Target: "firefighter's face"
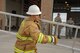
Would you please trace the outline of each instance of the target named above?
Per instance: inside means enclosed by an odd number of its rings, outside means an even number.
[[[36,15],[35,17],[35,21],[39,22],[41,18],[39,15]]]

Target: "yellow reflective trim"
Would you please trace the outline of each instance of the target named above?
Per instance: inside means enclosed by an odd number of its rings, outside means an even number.
[[[35,50],[28,50],[30,51],[26,51],[23,53],[35,53]]]
[[[22,40],[26,40],[27,38],[28,37],[23,37],[17,33],[17,37]]]
[[[39,35],[37,43],[38,42],[39,44],[40,40],[41,35]]]
[[[14,51],[18,53],[34,53],[36,51],[34,50],[24,51],[19,49],[15,47],[14,46]]]
[[[30,37],[23,37],[17,33],[16,35],[17,37],[18,38],[22,40],[34,40]]]
[[[24,19],[21,24],[23,27],[24,25]]]
[[[51,40],[51,36],[48,36],[48,43],[51,43],[52,39]]]
[[[39,34],[38,43],[41,43],[43,39],[44,35],[41,33]]]
[[[24,53],[24,51],[19,49],[15,47],[14,46],[14,51],[18,53]]]

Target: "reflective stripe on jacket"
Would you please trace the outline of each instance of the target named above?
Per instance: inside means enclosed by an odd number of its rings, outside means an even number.
[[[18,38],[22,40],[34,40],[30,37],[24,37],[20,35],[18,33],[16,34],[17,38]]]
[[[35,50],[24,51],[19,49],[15,47],[14,46],[14,51],[18,53],[36,53]]]

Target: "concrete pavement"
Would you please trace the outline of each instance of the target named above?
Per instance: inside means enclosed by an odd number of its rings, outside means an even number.
[[[13,46],[14,48],[14,44],[16,40],[16,38],[15,34],[11,34],[2,32],[0,32],[0,53],[14,53]],[[38,44],[37,43],[38,53],[72,53],[72,49],[64,47],[59,45],[47,44]],[[69,39],[61,38],[63,39],[59,39],[59,43],[57,44],[67,45],[68,46],[72,46],[73,42],[73,39]],[[76,44],[75,47],[80,49],[80,42],[76,40]],[[80,53],[80,51],[74,50],[74,53]],[[80,39],[79,38],[79,40],[80,40]]]

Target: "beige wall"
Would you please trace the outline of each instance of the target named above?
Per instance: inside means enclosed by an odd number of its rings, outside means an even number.
[[[0,0],[0,11],[5,11],[6,7],[6,6],[5,3],[6,5],[6,0]],[[5,21],[5,16],[0,14],[0,20],[1,18],[0,25],[2,29],[6,29],[4,27],[5,23],[4,25]]]
[[[41,0],[41,9],[42,13],[41,17],[48,20],[51,20],[52,18],[53,5],[53,1],[55,0]],[[45,27],[46,29],[46,33],[49,34],[50,34],[51,30],[50,31],[51,27],[50,29],[50,24],[47,24],[47,27]],[[45,18],[44,17],[45,15]]]

